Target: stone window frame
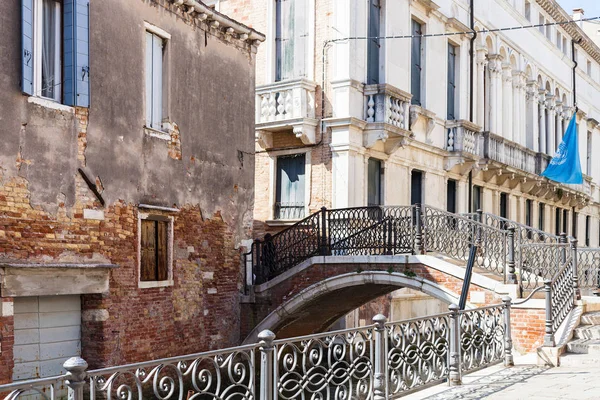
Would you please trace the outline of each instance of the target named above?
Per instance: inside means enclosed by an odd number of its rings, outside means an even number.
[[[305,217],[309,215],[309,206],[311,197],[312,185],[311,179],[312,173],[312,148],[300,148],[294,149],[272,151],[268,153],[269,161],[269,217],[266,223],[269,225],[286,225],[295,223],[299,220],[275,220],[275,209],[277,170],[277,157],[300,154],[305,154]]]
[[[137,276],[138,288],[142,289],[164,287],[173,286],[174,284],[173,272],[174,230],[174,217],[171,215],[166,215],[163,213],[148,211],[142,211],[138,210],[137,227]],[[168,228],[167,232],[168,236],[167,240],[168,260],[168,279],[160,281],[141,281],[141,252],[142,220],[153,220],[153,217],[168,218]]]

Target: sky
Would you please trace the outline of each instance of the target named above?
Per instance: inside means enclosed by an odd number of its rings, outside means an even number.
[[[585,13],[585,17],[591,17],[600,16],[600,0],[558,0],[558,2],[571,16],[573,8],[583,8]]]

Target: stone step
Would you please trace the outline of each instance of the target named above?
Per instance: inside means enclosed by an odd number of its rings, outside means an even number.
[[[596,355],[567,353],[560,357],[560,366],[570,366],[593,365],[600,365],[600,356]]]
[[[600,325],[600,311],[595,311],[597,312],[592,312],[583,314],[581,318],[581,325]]]
[[[574,339],[596,339],[600,340],[600,325],[581,325],[573,331],[573,335]]]
[[[597,355],[600,359],[600,339],[577,339],[571,341],[567,343],[567,351],[570,353]]]

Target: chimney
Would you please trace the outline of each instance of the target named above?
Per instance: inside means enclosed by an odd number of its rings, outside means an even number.
[[[584,19],[584,9],[582,8],[577,8],[573,9],[573,15],[572,17],[574,21],[581,20],[583,17]]]

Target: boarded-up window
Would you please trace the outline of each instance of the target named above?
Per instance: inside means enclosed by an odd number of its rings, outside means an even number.
[[[168,280],[168,259],[168,234],[169,220],[163,217],[157,217],[155,218],[145,219],[141,221],[141,247],[140,251],[141,257],[141,262],[140,281],[161,281]]]
[[[309,3],[305,0],[276,0],[276,33],[275,37],[276,59],[276,73],[275,80],[279,81],[303,77],[306,76],[306,63],[305,63],[308,45],[308,25],[307,20],[308,12],[307,8]]]

